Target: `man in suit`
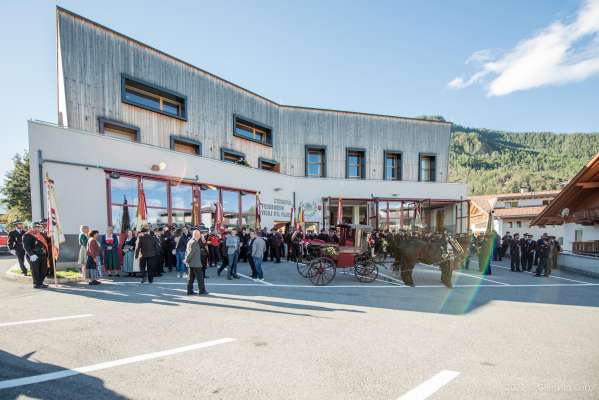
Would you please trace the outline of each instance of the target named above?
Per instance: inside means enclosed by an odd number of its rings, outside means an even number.
[[[30,265],[33,281],[33,287],[37,289],[46,288],[49,287],[43,283],[47,273],[49,249],[48,244],[41,231],[42,226],[41,222],[35,222],[30,230],[23,235],[22,242],[26,258]]]
[[[517,232],[512,238],[509,243],[510,253],[510,267],[511,271],[521,272],[520,263],[521,259],[520,244],[520,238]]]
[[[24,262],[25,258],[25,251],[23,248],[22,239],[25,232],[21,221],[14,221],[12,224],[15,228],[9,232],[8,239],[8,246],[11,254],[17,256],[18,260],[19,266],[23,275],[27,276],[27,269]]]
[[[156,240],[149,232],[148,228],[142,228],[137,240],[138,242],[135,254],[135,259],[139,258],[139,264],[142,277],[141,283],[145,283],[147,277],[148,282],[152,283],[155,272],[154,267],[154,260],[156,256]]]
[[[204,263],[206,258],[202,253],[202,248],[204,245],[201,238],[201,234],[199,230],[194,230],[192,234],[192,239],[188,242],[185,259],[189,269],[187,288],[187,295],[194,295],[193,288],[194,280],[197,280],[199,294],[204,295],[208,294],[205,287],[204,278]]]

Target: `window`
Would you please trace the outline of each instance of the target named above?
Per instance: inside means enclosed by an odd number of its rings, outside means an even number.
[[[142,182],[146,200],[147,212],[147,221],[151,224],[164,224],[168,223],[168,203],[167,182],[164,181],[152,180],[144,178]]]
[[[200,142],[190,138],[173,135],[171,135],[170,140],[170,148],[175,151],[195,155],[201,155],[201,144]]]
[[[521,228],[522,226],[522,222],[520,221],[516,221],[516,226],[517,228]]]
[[[251,228],[256,228],[256,195],[252,193],[241,192],[241,218],[242,216],[241,225],[243,226],[247,226]]]
[[[171,182],[171,203],[172,223],[179,224],[192,223],[192,218],[193,189],[191,185],[182,184],[178,184],[175,182]]]
[[[549,205],[550,201],[551,200],[542,200],[542,205],[547,206],[545,205]]]
[[[436,156],[432,155],[427,155],[421,154],[419,158],[419,181],[426,182],[436,182]]]
[[[259,168],[261,169],[270,171],[275,172],[280,172],[280,165],[277,161],[265,159],[260,157],[258,161],[259,161]]]
[[[361,149],[346,149],[346,178],[355,179],[365,179],[365,150]]]
[[[254,122],[247,119],[236,116],[234,116],[234,136],[246,139],[259,143],[270,146],[272,146],[272,129]]]
[[[384,180],[402,180],[402,161],[401,152],[384,151]]]
[[[513,222],[508,222],[508,226],[509,228],[513,228]]]
[[[306,146],[305,151],[305,176],[312,177],[326,177],[326,158],[325,147],[321,146]]]
[[[223,210],[223,227],[228,228],[237,227],[239,224],[239,199],[240,193],[236,191],[223,190],[221,191]]]
[[[221,148],[221,160],[227,162],[237,163],[241,163],[245,161],[245,154],[234,150],[223,148]]]
[[[581,242],[583,239],[583,230],[581,229],[576,229],[574,233],[574,242]]]
[[[200,198],[201,202],[201,222],[205,227],[210,228],[214,228],[215,222],[215,215],[216,205],[219,201],[219,189],[215,188],[216,187],[202,185]]]
[[[140,131],[137,127],[116,121],[100,117],[99,120],[99,129],[100,133],[113,137],[130,141],[136,142],[140,142]]]
[[[123,75],[121,80],[122,102],[140,107],[166,115],[186,120],[187,119],[186,106],[186,97],[182,95],[130,77]]]
[[[116,178],[109,178],[110,188],[110,202],[111,222],[114,228],[114,232],[118,234],[134,228],[136,225],[136,221],[138,198],[138,178],[122,177]]]

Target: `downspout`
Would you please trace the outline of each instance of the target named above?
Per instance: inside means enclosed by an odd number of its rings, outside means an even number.
[[[38,150],[37,152],[38,160],[38,177],[39,185],[40,207],[40,219],[44,219],[44,212],[45,208],[43,192],[44,186],[43,169],[43,165],[42,150]]]

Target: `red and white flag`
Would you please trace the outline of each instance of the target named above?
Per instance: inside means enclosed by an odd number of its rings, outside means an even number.
[[[337,219],[337,223],[338,225],[343,223],[343,201],[341,197],[339,197],[338,202]]]
[[[217,231],[223,231],[223,226],[222,228],[224,218],[223,217],[223,208],[221,203],[216,201],[215,206],[215,227]]]
[[[47,229],[48,235],[51,239],[52,247],[52,256],[54,260],[58,259],[60,243],[61,244],[65,242],[65,237],[62,231],[58,211],[56,198],[55,196],[54,183],[46,173],[45,181],[47,189],[48,218],[47,223]]]
[[[147,209],[145,195],[141,181],[138,185],[138,204],[136,217],[137,217],[136,227],[138,232],[145,226],[147,225]]]
[[[256,225],[258,229],[261,227],[261,199],[260,192],[257,192],[256,195]]]

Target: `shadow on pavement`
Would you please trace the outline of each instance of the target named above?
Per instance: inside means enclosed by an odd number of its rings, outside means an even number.
[[[317,313],[354,312],[365,314],[366,310],[351,307],[368,307],[454,315],[463,315],[495,301],[505,301],[595,307],[599,307],[599,286],[585,286],[557,278],[536,278],[528,274],[513,273],[508,270],[495,268],[492,276],[480,276],[476,270],[461,271],[453,275],[454,289],[448,289],[439,284],[440,271],[420,266],[415,270],[417,287],[413,288],[379,281],[369,284],[359,284],[351,274],[338,273],[331,287],[313,287],[308,280],[300,277],[293,263],[273,264],[266,263],[264,268],[267,281],[276,286],[249,284],[227,286],[225,280],[214,277],[207,281],[208,289],[213,292],[209,297],[185,296],[185,283],[181,280],[174,280],[174,275],[167,274],[163,277],[156,279],[153,285],[133,283],[129,278],[116,279],[115,283],[91,287],[83,284],[68,284],[51,291],[105,301],[142,304],[153,304],[167,306],[192,305],[316,318],[330,318]],[[234,303],[253,303],[256,307]],[[599,281],[579,278],[595,284]],[[244,264],[240,264],[240,269],[249,268]],[[320,306],[314,302],[328,303]],[[294,300],[287,303],[281,299]],[[272,297],[272,301],[263,298]]]
[[[32,398],[37,399],[72,399],[76,398],[97,399],[125,399],[127,398],[105,387],[102,379],[83,374],[57,380],[25,385],[6,389],[0,389],[0,399],[8,399]],[[31,358],[35,352],[19,356],[0,350],[0,381],[15,379],[54,372],[63,371],[63,367],[47,363],[32,361]]]

